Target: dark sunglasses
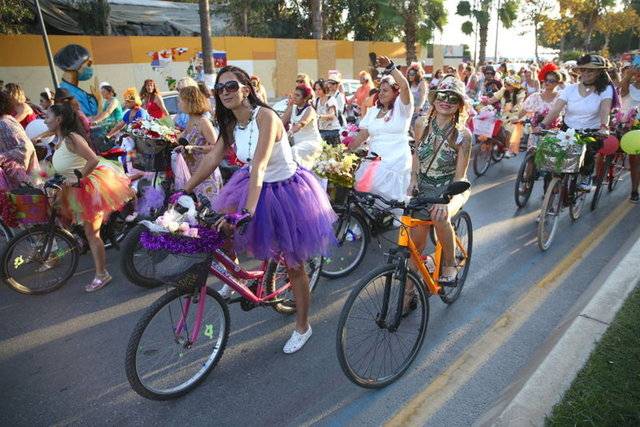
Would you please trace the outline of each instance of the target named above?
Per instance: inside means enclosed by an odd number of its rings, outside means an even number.
[[[558,80],[554,79],[545,79],[544,81],[545,83],[554,84],[558,83]]]
[[[436,100],[438,101],[445,102],[451,104],[460,104],[462,100],[462,98],[458,95],[454,93],[446,92],[437,92],[436,95]]]
[[[299,80],[296,80],[296,83],[300,84],[305,83],[305,81],[301,79],[297,79]]]
[[[238,91],[240,87],[241,87],[239,82],[234,80],[232,80],[225,83],[216,83],[214,87],[214,91],[219,94],[222,94],[225,89],[226,89],[226,91],[230,93],[234,93]]]
[[[495,76],[495,73],[489,72],[483,74],[486,76]]]

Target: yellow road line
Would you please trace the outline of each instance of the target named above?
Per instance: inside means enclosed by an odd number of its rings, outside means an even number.
[[[626,215],[633,207],[626,200],[617,207],[583,240],[548,273],[500,317],[495,321],[493,325],[443,372],[424,389],[415,396],[386,422],[387,426],[423,425],[471,378],[524,323],[541,305],[547,297],[579,263],[583,259],[591,252]]]

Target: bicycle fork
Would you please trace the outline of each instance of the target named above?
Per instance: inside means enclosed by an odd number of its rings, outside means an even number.
[[[397,330],[400,324],[404,307],[404,297],[405,293],[409,253],[406,248],[399,248],[390,253],[390,258],[396,257],[396,268],[392,274],[386,276],[383,294],[383,303],[380,312],[377,317],[376,322],[379,327],[394,332]],[[396,307],[395,314],[390,321],[387,320],[390,304],[395,303],[391,299],[391,286],[394,279],[398,280],[400,284],[397,300],[395,301]]]
[[[184,348],[190,348],[195,343],[200,332],[201,328],[205,305],[207,286],[201,286],[199,290],[194,291],[194,293],[188,297],[184,303],[181,303],[181,316],[175,329],[174,335],[177,343],[179,341],[179,337],[186,328],[187,330],[187,320],[192,301],[197,294],[198,296],[195,320],[193,329],[188,339],[184,344]]]

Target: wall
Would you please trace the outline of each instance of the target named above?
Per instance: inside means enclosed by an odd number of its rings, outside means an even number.
[[[313,78],[326,77],[328,70],[338,69],[345,78],[352,78],[369,63],[368,53],[373,52],[390,57],[399,64],[405,64],[405,49],[403,43],[350,41],[271,39],[240,37],[214,37],[213,48],[227,52],[228,63],[242,67],[250,74],[260,75],[270,97],[282,96],[291,91],[297,72],[305,72]],[[119,94],[132,85],[139,89],[146,78],[154,78],[163,91],[168,89],[165,78],[169,76],[178,79],[186,75],[189,60],[200,50],[200,37],[138,37],[116,36],[49,36],[53,54],[69,43],[81,44],[92,52],[97,80],[110,82]],[[1,35],[0,43],[0,81],[21,83],[31,100],[36,100],[43,88],[52,86],[51,79],[41,36],[35,35],[25,35],[13,36]],[[186,46],[188,52],[179,56],[166,68],[154,71],[150,65],[151,60],[147,52]],[[428,61],[434,64],[450,63],[443,56],[443,48],[433,49],[436,57]],[[418,58],[426,59],[426,49],[418,49]],[[81,86],[88,91],[89,82],[82,82]],[[59,79],[61,71],[57,69]]]

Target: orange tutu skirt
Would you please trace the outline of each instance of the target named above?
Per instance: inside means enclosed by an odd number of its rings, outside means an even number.
[[[113,212],[120,209],[135,196],[135,192],[130,188],[130,181],[124,174],[107,165],[99,164],[90,175],[81,179],[80,187],[64,186],[59,195],[59,212],[65,220],[73,223],[92,222],[100,213],[106,218]]]

